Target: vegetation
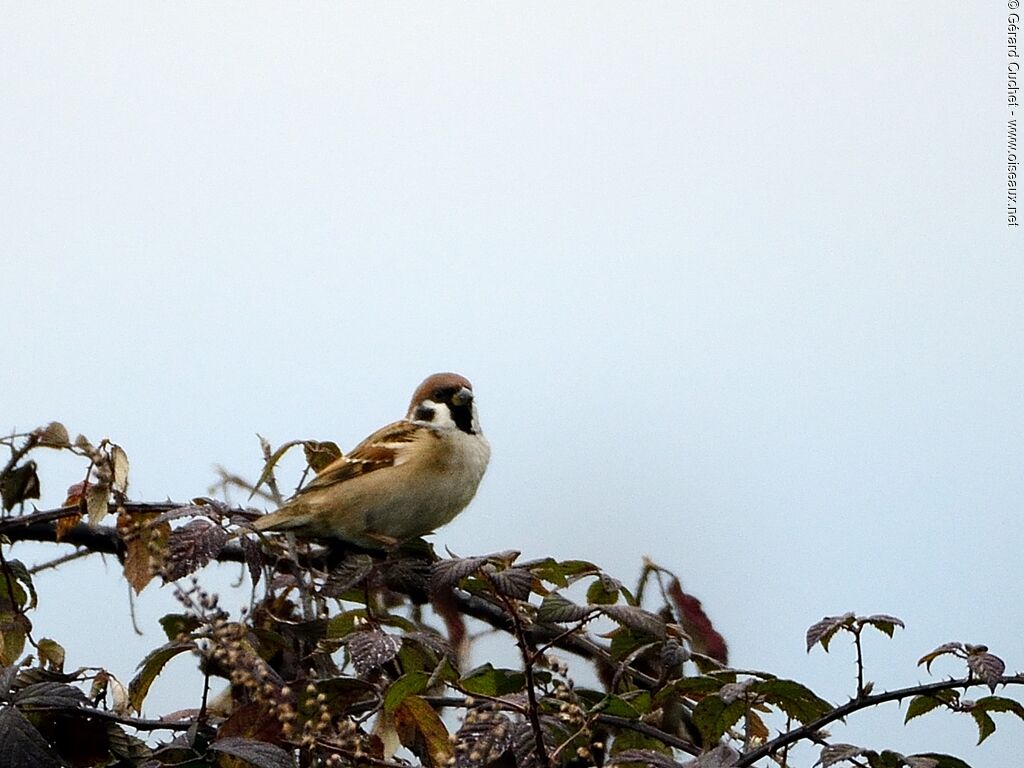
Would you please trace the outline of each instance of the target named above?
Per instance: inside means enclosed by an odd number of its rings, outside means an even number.
[[[673,572],[647,561],[631,587],[587,561],[523,560],[515,550],[473,557],[440,557],[421,540],[387,553],[311,545],[253,533],[254,510],[203,497],[182,504],[129,501],[127,453],[109,440],[93,443],[54,424],[0,440],[11,454],[0,475],[0,766],[219,766],[269,768],[297,766],[653,766],[657,768],[792,765],[792,746],[807,742],[821,746],[818,764],[889,768],[964,768],[962,759],[940,754],[903,755],[832,742],[825,729],[832,723],[893,700],[906,700],[906,721],[943,708],[974,718],[981,742],[996,730],[995,713],[1024,717],[1024,706],[996,692],[1024,683],[1024,676],[1006,676],[1003,662],[984,647],[950,642],[922,656],[925,668],[943,654],[963,660],[964,677],[877,693],[866,679],[860,636],[870,629],[891,637],[903,622],[888,615],[826,617],[807,631],[808,652],[843,634],[852,637],[857,663],[856,689],[847,703],[831,704],[797,681],[729,667],[725,642]],[[30,617],[38,599],[29,567],[10,556],[9,544],[24,540],[60,542],[84,553],[116,553],[130,587],[139,593],[154,580],[172,585],[182,609],[161,619],[167,640],[141,660],[136,677],[124,685],[101,666],[66,670],[63,638],[36,637]],[[181,654],[195,657],[208,684],[194,709],[166,718],[142,717],[148,692],[168,662]],[[45,511],[27,509],[41,490],[34,455],[44,449],[71,452],[83,462],[83,481],[70,488],[62,508]],[[232,617],[202,585],[199,569],[214,561],[244,563],[252,589],[249,610]],[[266,469],[254,485],[225,474],[224,482],[245,488],[273,506],[281,500],[274,468],[287,449],[301,447],[313,473],[339,454],[334,444],[305,441],[265,450]],[[475,628],[482,624],[506,637],[518,661],[511,669],[488,663],[468,670],[464,662]]]

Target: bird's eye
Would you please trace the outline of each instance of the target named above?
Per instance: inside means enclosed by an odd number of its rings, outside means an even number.
[[[435,410],[427,406],[421,405],[416,408],[413,417],[413,421],[421,421],[428,422],[432,421],[435,415]]]

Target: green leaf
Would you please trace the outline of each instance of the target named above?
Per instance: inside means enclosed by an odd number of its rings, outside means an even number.
[[[592,563],[580,560],[570,560],[558,562],[552,558],[523,564],[538,578],[562,588],[566,587],[583,577],[598,574],[601,570]]]
[[[19,559],[7,560],[7,571],[15,578],[10,584],[5,572],[3,579],[0,583],[0,602],[5,598],[11,598],[15,604],[24,610],[34,609],[37,605],[37,596],[31,574]],[[19,583],[26,588],[31,599],[26,606],[26,594],[18,587]]]
[[[670,699],[681,696],[685,697],[704,696],[717,693],[726,681],[713,677],[699,676],[682,678],[671,683],[660,690],[655,696],[655,703],[661,704]]]
[[[892,638],[895,630],[897,626],[905,629],[905,623],[900,619],[893,616],[882,614],[878,614],[858,619],[862,625],[870,625]]]
[[[626,729],[622,729],[617,731],[610,750],[610,756],[625,755],[634,755],[628,760],[613,760],[614,765],[650,765],[658,763],[645,763],[637,760],[636,753],[648,751],[669,758],[673,757],[673,750],[669,746],[654,737]]]
[[[39,654],[39,663],[56,672],[63,672],[63,659],[65,659],[65,650],[62,645],[55,640],[51,640],[46,636],[36,645],[36,650]]]
[[[160,618],[159,622],[165,633],[169,641],[177,641],[179,637],[186,636],[192,631],[196,629],[200,626],[200,622],[196,617],[185,614],[167,614]]]
[[[777,706],[789,716],[805,724],[821,717],[833,709],[832,705],[801,684],[791,680],[779,679],[758,680],[749,686],[749,690],[762,696],[767,702]]]
[[[717,742],[727,730],[737,723],[747,709],[747,702],[741,698],[727,704],[718,696],[708,696],[698,703],[693,712],[693,721],[703,737],[704,743],[709,744]]]
[[[501,696],[522,691],[525,687],[526,682],[525,675],[520,671],[509,669],[495,668],[489,662],[466,673],[458,682],[459,687],[469,693],[475,693],[488,696]]]
[[[593,711],[615,716],[636,720],[650,712],[652,705],[652,697],[648,691],[634,691],[621,695],[608,695],[603,700],[593,707]]]
[[[960,695],[958,691],[948,689],[931,695],[925,695],[915,696],[909,704],[905,718],[905,723],[916,717],[923,715],[944,704],[953,704],[958,701]]]
[[[995,712],[1012,712],[1024,721],[1024,706],[1018,702],[1008,698],[996,696],[988,696],[977,700],[974,705],[975,710],[980,709],[984,711]]]
[[[172,642],[154,650],[143,659],[139,666],[139,671],[129,685],[129,701],[133,709],[137,712],[142,712],[142,704],[152,684],[168,662],[175,656],[195,650],[195,644],[191,642]]]
[[[863,753],[867,760],[871,768],[903,768],[904,764],[904,759],[902,755],[890,750],[884,750],[880,753],[868,750]]]
[[[592,609],[578,605],[557,592],[551,592],[543,598],[537,613],[537,621],[543,623],[567,623],[580,621],[592,613]]]
[[[606,574],[601,573],[598,577],[589,587],[586,594],[587,603],[591,605],[612,605],[618,602],[621,587],[621,583]]]
[[[419,694],[424,691],[431,676],[423,671],[414,671],[402,675],[389,686],[384,696],[383,707],[385,712],[392,713],[408,696]]]
[[[986,711],[972,708],[969,712],[974,719],[979,729],[979,738],[977,744],[981,744],[986,739],[996,730],[996,725],[993,719],[988,715]]]

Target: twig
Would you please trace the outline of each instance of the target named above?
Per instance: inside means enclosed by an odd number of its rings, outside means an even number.
[[[527,715],[531,726],[536,746],[536,754],[542,768],[550,768],[550,760],[545,743],[543,731],[539,716],[539,707],[536,696],[534,672],[533,668],[534,660],[516,605],[511,599],[499,596],[506,608],[507,614],[511,620],[513,631],[524,665],[524,672],[528,705]],[[494,586],[492,582],[488,576],[488,581]]]

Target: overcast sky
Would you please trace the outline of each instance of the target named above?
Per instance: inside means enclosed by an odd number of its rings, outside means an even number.
[[[2,232],[5,362],[0,372],[3,429],[29,429],[55,418],[96,440],[107,435],[130,453],[134,499],[185,499],[207,493],[217,463],[253,477],[261,469],[257,439],[332,438],[345,448],[403,413],[412,390],[427,373],[454,369],[473,380],[493,462],[473,506],[434,540],[463,555],[516,547],[526,556],[588,557],[630,583],[644,554],[677,571],[730,642],[733,664],[797,678],[838,703],[855,690],[851,647],[804,654],[804,630],[825,614],[889,612],[905,619],[908,631],[867,639],[868,676],[885,689],[928,679],[915,660],[944,641],[986,642],[1014,670],[1024,667],[1021,602],[1024,240],[1006,226],[1006,7],[1001,3],[699,3],[0,3],[0,228]],[[115,564],[96,561],[40,576],[36,632],[67,643],[73,664],[104,664],[125,680],[162,635],[155,619],[172,608],[168,590],[146,589],[137,606],[145,637],[129,640],[126,591]],[[834,729],[838,739],[870,747],[954,752],[980,768],[1009,765],[1024,737],[1024,724],[1007,719],[981,749],[971,720],[937,712],[904,728],[894,705]],[[57,504],[83,468],[63,459],[45,466],[43,508]],[[196,690],[157,682],[152,699],[171,708],[194,704]],[[15,553],[31,562],[49,554],[21,546]],[[938,675],[962,673],[940,661]]]

